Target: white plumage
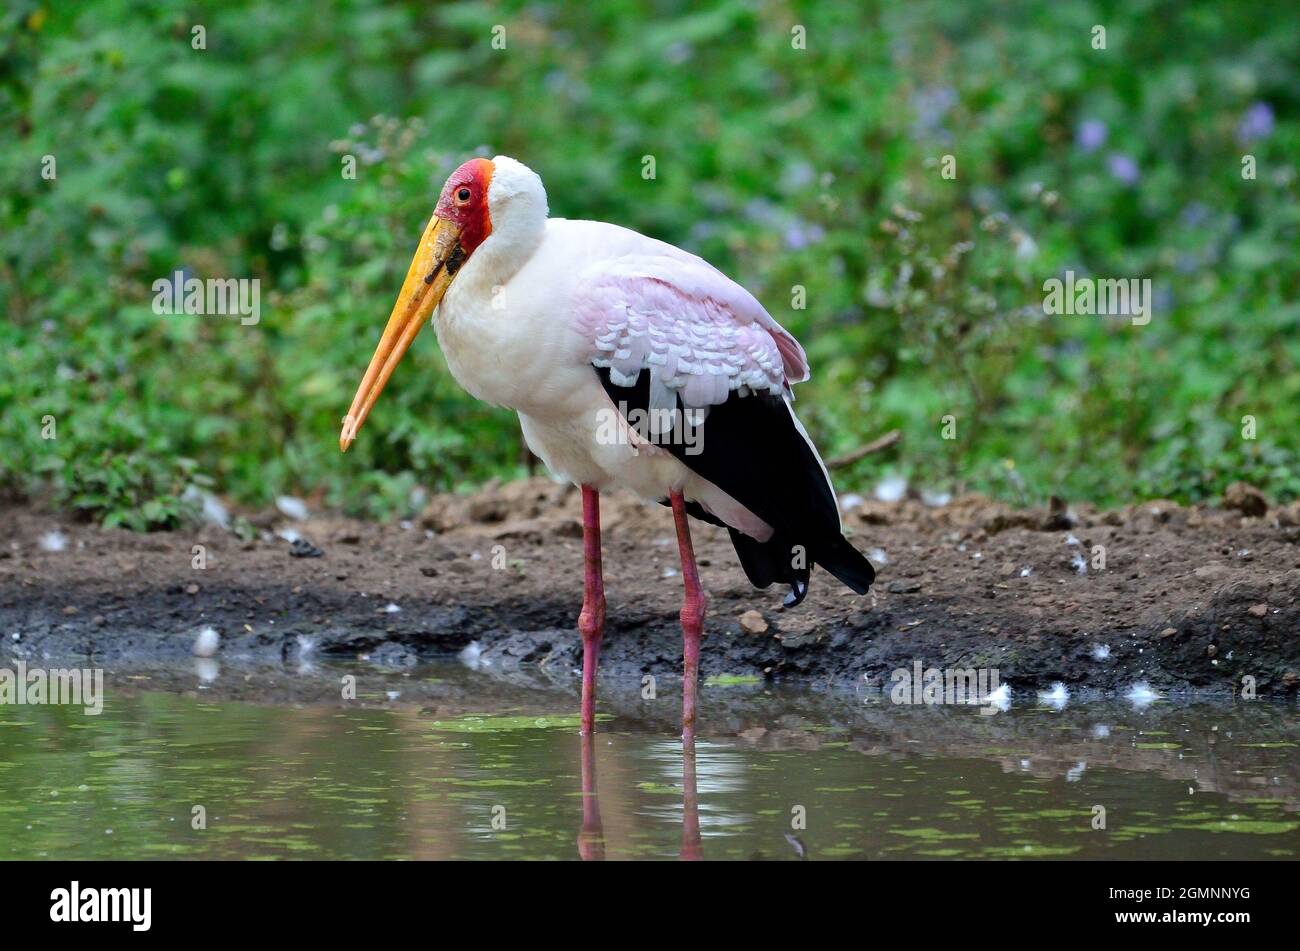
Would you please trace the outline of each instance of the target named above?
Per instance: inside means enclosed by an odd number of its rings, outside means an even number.
[[[781,394],[809,376],[804,350],[749,293],[699,257],[628,229],[602,222],[546,218],[547,202],[536,175],[512,160],[497,157],[488,201],[494,229],[461,270],[439,306],[433,323],[451,373],[468,392],[487,402],[517,410],[528,447],[559,477],[602,490],[625,488],[647,499],[660,499],[676,489],[730,526],[764,542],[772,534],[771,527],[718,487],[692,472],[673,456],[623,428],[617,441],[601,437],[611,402],[591,368],[608,365],[614,383],[630,386],[643,368],[651,371],[651,408],[671,408],[679,394],[685,406],[706,412],[740,388]]]

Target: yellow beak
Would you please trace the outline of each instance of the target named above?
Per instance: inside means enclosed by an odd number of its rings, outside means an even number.
[[[399,362],[442,298],[464,258],[458,241],[461,229],[458,225],[434,215],[426,228],[380,340],[342,425],[339,444],[342,451],[346,452]]]

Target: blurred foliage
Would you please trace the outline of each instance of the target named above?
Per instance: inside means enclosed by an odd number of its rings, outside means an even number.
[[[1142,497],[1211,498],[1240,477],[1285,500],[1300,492],[1300,307],[1297,290],[1300,9],[1293,3],[725,2],[703,8],[687,2],[381,4],[364,0],[195,3],[11,0],[0,14],[0,305],[0,492],[19,497],[53,492],[55,501],[134,528],[171,524],[185,513],[182,488],[197,483],[247,505],[290,491],[357,513],[393,516],[418,506],[422,493],[521,471],[519,432],[512,414],[475,403],[450,380],[431,335],[420,339],[350,454],[337,452],[337,431],[445,174],[470,154],[513,154],[543,175],[554,215],[612,220],[699,252],[747,286],[808,346],[815,377],[799,391],[801,415],[829,456],[900,426],[903,443],[838,475],[840,489],[862,488],[889,471],[932,489],[977,489],[1025,502],[1056,493],[1106,503]],[[1157,312],[1147,327],[1116,318],[1043,315],[1043,281],[1065,273],[1153,280]],[[199,278],[259,278],[262,320],[154,314],[152,283],[179,269]],[[1092,25],[1107,26],[1107,49],[1092,48]],[[1242,440],[1242,417],[1257,419],[1258,439]],[[791,309],[794,285],[806,288],[807,309]],[[941,438],[944,415],[956,417],[957,439]],[[1242,180],[1245,153],[1256,158],[1257,179]],[[644,155],[656,156],[656,179],[641,178]],[[957,160],[956,180],[940,175],[946,153]],[[505,26],[506,49],[492,48],[493,26]],[[57,439],[42,438],[44,417],[57,420]],[[806,50],[791,43],[794,26],[806,28]]]

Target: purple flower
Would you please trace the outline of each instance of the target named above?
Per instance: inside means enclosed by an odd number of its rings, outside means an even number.
[[[695,223],[690,230],[690,235],[693,242],[697,244],[704,241],[711,239],[719,230],[717,223],[709,220],[702,220]]]
[[[819,225],[815,224],[805,224],[801,221],[797,221],[786,228],[785,235],[785,242],[788,249],[798,250],[814,244],[820,243],[825,237],[824,229]]]
[[[1080,123],[1076,131],[1076,143],[1080,149],[1086,153],[1090,153],[1095,151],[1105,144],[1108,136],[1108,128],[1102,121],[1093,119],[1087,119]]]
[[[1128,155],[1113,152],[1108,158],[1108,168],[1112,177],[1126,185],[1135,185],[1141,175],[1137,163]]]
[[[678,41],[671,44],[665,51],[664,56],[666,61],[673,65],[680,65],[690,60],[693,54],[693,49],[689,43],[682,41]]]
[[[1210,209],[1204,204],[1198,201],[1193,201],[1184,207],[1180,215],[1180,221],[1183,226],[1194,229],[1200,227],[1210,219]]]
[[[780,211],[772,202],[765,198],[759,197],[753,199],[746,204],[743,210],[745,217],[752,221],[770,228],[778,227],[783,223]]]
[[[959,98],[954,88],[946,86],[930,86],[914,91],[911,97],[911,104],[915,115],[914,132],[921,137],[946,134],[942,126],[949,112],[957,105]]]
[[[1274,130],[1275,119],[1273,109],[1265,102],[1255,102],[1246,111],[1239,123],[1237,131],[1238,140],[1244,143],[1268,137]]]
[[[816,172],[812,165],[805,161],[797,161],[786,165],[782,170],[780,180],[782,190],[788,192],[798,191],[812,184],[816,179]]]

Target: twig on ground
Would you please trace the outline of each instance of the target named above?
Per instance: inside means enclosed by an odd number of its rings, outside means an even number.
[[[826,464],[828,468],[839,468],[847,466],[869,455],[891,447],[901,441],[902,435],[900,430],[896,429],[887,433],[867,444],[830,459]]]

